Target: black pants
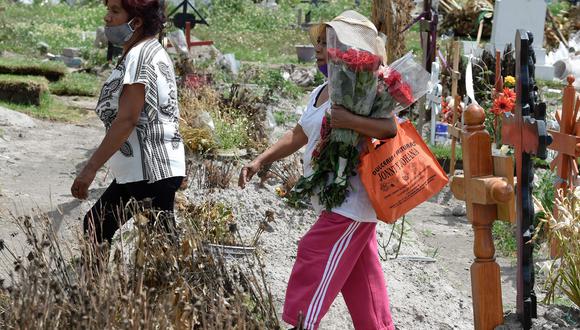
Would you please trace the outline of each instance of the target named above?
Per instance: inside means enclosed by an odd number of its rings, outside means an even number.
[[[174,227],[175,221],[173,212],[174,208],[175,194],[181,184],[183,177],[172,177],[152,183],[146,181],[142,181],[123,184],[119,184],[114,180],[84,218],[83,227],[85,234],[94,235],[95,242],[102,243],[105,239],[110,243],[117,229],[126,221],[132,217],[132,207],[125,208],[126,204],[133,198],[138,201],[151,200],[150,207],[156,211],[163,211],[157,220],[163,220],[163,226],[168,230]]]

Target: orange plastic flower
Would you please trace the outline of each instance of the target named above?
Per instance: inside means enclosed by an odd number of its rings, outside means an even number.
[[[504,88],[503,93],[506,97],[508,97],[514,104],[516,101],[516,94],[514,90],[509,88]]]
[[[498,116],[505,112],[511,112],[514,108],[514,104],[512,100],[508,97],[500,94],[494,101],[493,104],[493,108],[492,106],[491,112],[497,116]]]

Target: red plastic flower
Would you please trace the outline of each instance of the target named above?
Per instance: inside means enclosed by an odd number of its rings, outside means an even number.
[[[494,115],[498,116],[505,112],[511,112],[514,108],[514,104],[511,99],[503,95],[500,95],[494,100],[493,105],[491,111]]]
[[[407,106],[413,103],[414,102],[413,93],[411,88],[409,84],[403,82],[395,87],[388,89],[390,93],[397,102],[405,106]]]
[[[389,69],[386,77],[384,80],[387,85],[390,88],[395,86],[401,83],[402,78],[401,74],[397,71],[393,69]]]
[[[508,97],[511,101],[515,103],[516,101],[516,94],[512,89],[508,88],[504,88],[503,93],[506,97]]]

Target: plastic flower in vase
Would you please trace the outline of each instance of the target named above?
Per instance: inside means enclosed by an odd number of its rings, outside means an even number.
[[[512,112],[515,108],[516,97],[516,93],[512,89],[508,88],[504,88],[502,93],[497,94],[497,95],[493,101],[492,107],[490,111],[494,116],[494,122],[493,127],[495,131],[494,138],[497,146],[499,143],[501,138],[500,133],[501,133],[499,116],[506,112]]]
[[[515,104],[516,100],[516,94],[514,90],[509,88],[504,88],[503,91],[503,95],[510,99],[512,102],[513,103]]]

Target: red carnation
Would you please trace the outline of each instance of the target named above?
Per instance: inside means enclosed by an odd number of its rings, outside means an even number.
[[[393,69],[389,69],[387,75],[387,76],[384,80],[387,85],[390,88],[394,86],[399,84],[401,82],[402,78],[401,74],[397,71]]]
[[[407,106],[413,103],[414,102],[413,93],[411,88],[409,84],[405,83],[400,84],[394,88],[390,88],[389,91],[390,93],[397,102],[405,106]]]
[[[347,65],[350,63],[354,62],[358,56],[358,52],[353,48],[351,48],[346,51],[341,53],[341,58]]]
[[[342,54],[342,59],[349,68],[350,70],[355,72],[368,71],[372,72],[377,70],[381,62],[381,58],[378,56],[368,52],[364,51],[358,51],[353,48],[349,48],[346,52]]]

